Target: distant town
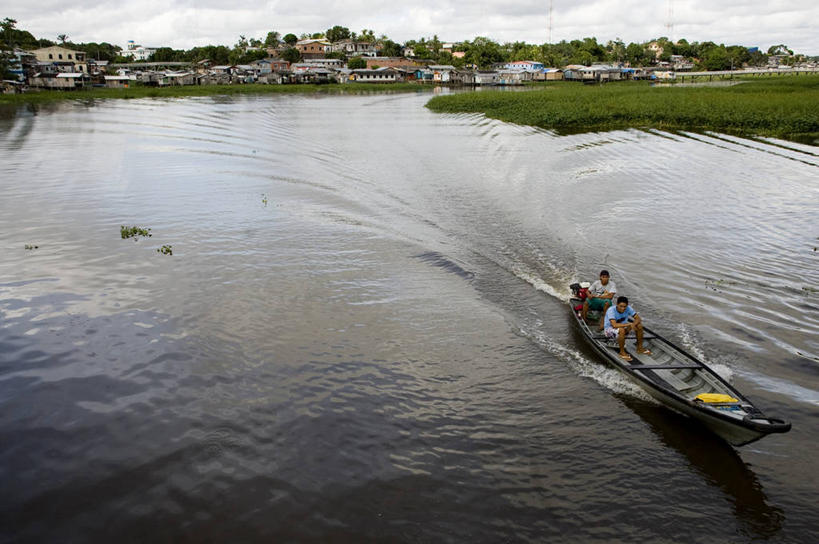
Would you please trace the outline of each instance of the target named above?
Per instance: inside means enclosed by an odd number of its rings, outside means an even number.
[[[53,89],[69,90],[96,87],[119,88],[230,84],[381,83],[409,82],[468,86],[521,85],[529,82],[563,80],[590,82],[652,79],[671,80],[701,74],[745,72],[755,73],[817,70],[817,59],[795,53],[782,43],[762,51],[757,47],[658,38],[644,43],[625,43],[617,39],[601,44],[594,38],[539,45],[518,42],[501,44],[483,36],[463,42],[445,42],[434,36],[400,44],[364,28],[359,34],[339,25],[322,32],[298,36],[270,31],[264,39],[241,36],[232,47],[221,45],[179,50],[128,41],[124,48],[107,43],[72,43],[67,35],[59,35],[56,42],[36,38],[29,32],[17,28],[15,20],[7,18],[0,25],[0,67],[4,92],[13,93]]]

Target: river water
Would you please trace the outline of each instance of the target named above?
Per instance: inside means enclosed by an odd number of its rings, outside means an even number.
[[[347,96],[316,95],[80,102],[20,109],[0,120],[0,541],[91,542],[124,541],[691,542],[817,542],[819,373],[819,157],[816,147],[719,135],[634,130],[564,136],[469,115],[438,115],[423,108],[430,94],[374,94]],[[735,450],[690,421],[652,402],[597,358],[573,327],[565,302],[570,280],[593,279],[604,266],[650,326],[700,355],[769,414],[791,420],[794,430]],[[149,238],[121,240],[120,225],[151,228]]]

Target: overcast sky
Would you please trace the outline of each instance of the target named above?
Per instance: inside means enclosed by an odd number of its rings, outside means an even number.
[[[371,0],[351,0],[332,2],[325,0],[144,0],[125,3],[112,0],[0,0],[0,18],[9,17],[18,20],[18,28],[29,30],[37,37],[55,40],[57,35],[66,34],[75,42],[104,41],[124,46],[131,39],[145,46],[182,48],[211,44],[233,45],[240,35],[262,38],[271,30],[287,33],[319,32],[337,24],[355,31],[367,28],[399,42],[437,34],[442,41],[470,40],[477,36],[486,36],[498,41],[523,41],[540,44],[549,41],[549,0],[412,0],[404,4]],[[603,42],[619,37],[626,42],[642,42],[659,36],[766,48],[783,42],[798,52],[819,56],[819,0],[673,0],[673,30],[668,30],[669,0],[553,0],[551,38],[552,42],[592,36]]]

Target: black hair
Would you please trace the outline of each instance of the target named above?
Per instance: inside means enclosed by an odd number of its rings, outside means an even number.
[[[628,298],[625,296],[619,296],[617,299],[617,304],[624,303],[628,304]]]
[[[609,272],[605,269],[601,271],[599,275],[602,276],[610,276]]]

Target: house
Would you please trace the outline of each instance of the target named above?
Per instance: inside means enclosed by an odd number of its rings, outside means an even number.
[[[563,80],[563,70],[555,68],[547,68],[543,70],[545,76],[545,80],[548,81]]]
[[[587,67],[582,65],[568,65],[564,71],[564,79],[572,81],[591,82],[599,82],[623,79],[622,70],[617,67],[602,65],[595,65]]]
[[[204,59],[199,61],[194,64],[194,69],[197,73],[202,74],[206,74],[211,69],[212,63],[209,59]]]
[[[433,75],[433,82],[440,83],[461,82],[462,79],[458,76],[458,71],[453,65],[429,65],[428,69],[432,71]]]
[[[307,63],[316,66],[326,68],[339,68],[344,67],[345,63],[342,59],[324,58],[314,58],[307,60]]]
[[[267,74],[260,75],[257,80],[258,83],[267,84],[282,84],[291,83],[293,80],[293,73],[287,70],[282,70],[278,71],[273,71]]]
[[[195,73],[186,71],[184,72],[180,72],[166,71],[158,80],[158,86],[174,86],[193,85],[197,83]]]
[[[392,68],[396,73],[396,80],[400,82],[409,81],[416,81],[416,72],[417,68],[414,66],[407,66],[397,66]]]
[[[342,52],[348,57],[358,56],[367,57],[376,57],[378,52],[375,44],[370,42],[358,41],[350,39],[345,39],[331,44],[329,51],[334,52]]]
[[[266,59],[261,59],[250,62],[250,64],[253,68],[257,76],[265,75],[272,72],[270,61]]]
[[[314,66],[302,73],[303,82],[318,83],[327,83],[336,80],[336,71],[332,69]]]
[[[28,65],[32,65],[37,63],[36,56],[31,53],[21,49],[15,48],[10,54],[6,52],[8,60],[8,70],[12,75],[13,78],[20,82],[25,81],[25,67]],[[4,52],[0,51],[1,56]]]
[[[568,65],[564,71],[564,79],[572,81],[591,82],[602,82],[623,79],[622,70],[617,67],[602,65],[595,65],[587,67],[582,65]]]
[[[262,59],[251,62],[250,66],[253,68],[254,73],[258,76],[264,76],[275,72],[289,70],[290,66],[289,62],[282,59]]]
[[[108,88],[127,88],[131,85],[133,80],[131,76],[123,75],[105,75],[104,78],[105,86]]]
[[[428,82],[433,82],[433,72],[429,68],[423,67],[425,68],[417,68],[414,72],[414,79],[423,83]]]
[[[300,40],[294,45],[304,59],[317,58],[325,58],[326,53],[330,51],[331,43],[323,39],[303,39],[305,40]]]
[[[89,74],[98,75],[106,73],[109,61],[105,60],[101,60],[89,59],[87,62],[88,70]]]
[[[70,73],[80,72],[87,73],[88,71],[86,59],[86,53],[82,51],[78,51],[59,46],[52,46],[41,48],[28,52],[35,56],[38,62],[57,63],[62,65],[71,67]]]
[[[395,70],[391,68],[381,68],[376,70],[361,69],[353,70],[349,76],[351,81],[362,83],[395,83],[397,79],[397,74]]]
[[[86,73],[77,72],[75,73],[39,74],[29,78],[29,86],[50,89],[56,89],[71,90],[83,87],[89,81],[89,77]]]
[[[544,64],[539,62],[533,61],[514,61],[508,63],[503,66],[504,69],[509,70],[541,70],[544,68]]]
[[[533,81],[535,72],[526,70],[510,70],[506,69],[498,71],[498,76],[497,85],[522,85],[528,81]]]
[[[411,47],[404,47],[401,52],[402,56],[407,57],[415,57],[414,49]]]
[[[0,84],[0,91],[3,94],[17,94],[23,92],[25,85],[23,82],[12,80],[3,80]]]
[[[499,72],[492,70],[479,70],[472,73],[471,84],[478,86],[486,86],[497,85],[499,80]]]
[[[694,69],[694,63],[687,61],[683,55],[671,55],[670,61],[672,66],[675,71],[690,71]]]

